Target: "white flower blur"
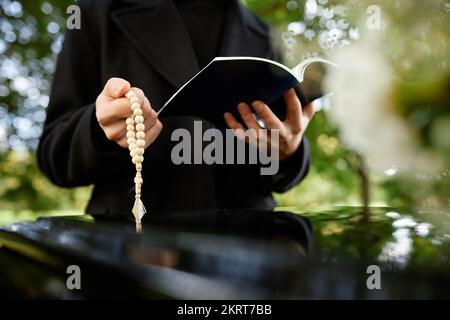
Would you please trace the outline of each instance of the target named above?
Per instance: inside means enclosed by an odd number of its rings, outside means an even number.
[[[382,50],[383,46],[380,39],[374,33],[349,46],[344,47],[337,52],[334,60],[341,68],[331,68],[325,83],[326,90],[333,93],[332,106],[328,112],[331,121],[339,128],[341,139],[349,148],[366,157],[371,168],[377,172],[382,172],[394,166],[401,169],[405,172],[428,172],[430,168],[436,168],[436,159],[427,152],[420,150],[415,133],[406,120],[395,114],[391,94],[392,90],[395,84],[389,68],[389,60]]]

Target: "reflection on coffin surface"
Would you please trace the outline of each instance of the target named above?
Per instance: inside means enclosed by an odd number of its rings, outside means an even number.
[[[221,210],[213,211],[151,213],[146,218],[142,234],[136,234],[134,227],[129,221],[95,221],[84,218],[41,218],[34,222],[22,222],[3,227],[0,232],[0,269],[4,275],[0,285],[0,291],[16,297],[55,298],[82,298],[113,297],[117,298],[234,299],[298,298],[409,298],[414,287],[423,288],[418,297],[438,297],[443,294],[449,296],[449,274],[440,271],[449,264],[415,272],[407,269],[395,268],[383,271],[383,290],[368,290],[366,268],[374,261],[370,244],[360,243],[362,231],[353,233],[353,246],[366,246],[367,256],[357,258],[336,248],[336,253],[332,252],[323,244],[326,228],[320,220],[316,221],[294,213],[247,210]],[[72,265],[80,266],[82,290],[68,290],[66,283],[68,277],[67,268]],[[315,237],[319,246],[313,244],[313,228]]]

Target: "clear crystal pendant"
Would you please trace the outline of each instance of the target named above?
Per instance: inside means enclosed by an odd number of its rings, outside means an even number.
[[[146,210],[144,205],[141,199],[137,197],[136,198],[134,205],[132,209],[132,212],[135,218],[136,226],[136,232],[141,233],[142,231],[142,225],[141,221],[143,216],[146,214]]]

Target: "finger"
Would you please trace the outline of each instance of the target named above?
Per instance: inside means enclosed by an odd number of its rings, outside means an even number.
[[[114,123],[103,128],[105,134],[108,140],[113,141],[118,141],[122,138],[126,136],[126,126],[125,122],[121,121],[118,121]]]
[[[144,102],[143,100],[142,108],[144,119],[146,119],[150,117],[153,117],[156,113],[151,106],[151,105],[147,97],[144,97]]]
[[[260,129],[260,127],[256,119],[254,114],[248,105],[244,103],[240,103],[238,106],[238,111],[247,128],[255,129],[256,130]]]
[[[115,122],[120,119],[124,120],[133,113],[131,107],[129,98],[123,97],[121,98],[115,99],[107,103],[106,104],[98,118],[99,122],[104,126],[108,125]],[[132,90],[135,93],[139,100],[141,104],[142,113],[145,119],[147,117],[151,114],[151,108],[150,104],[148,100],[144,95],[143,91],[138,88],[132,88],[128,91]]]
[[[146,132],[152,128],[156,123],[158,119],[157,118],[157,113],[153,110],[151,110],[148,116],[144,118],[145,120],[144,119],[145,128],[145,132]]]
[[[99,123],[103,126],[107,126],[120,120],[126,121],[124,120],[133,113],[131,108],[129,100],[126,98],[118,98],[120,99],[115,99],[107,103],[97,110],[98,114],[98,119]]]
[[[301,103],[297,96],[297,95],[294,89],[290,89],[283,94],[283,97],[285,101],[286,107],[286,118],[284,122],[286,126],[288,126],[292,131],[297,132],[301,131],[302,109]]]
[[[251,128],[246,130],[242,128],[238,128],[234,130],[234,132],[235,136],[240,140],[245,142],[249,144],[257,145],[259,139],[258,134],[258,130],[256,130]]]
[[[224,119],[226,123],[229,128],[234,130],[237,129],[244,129],[243,127],[231,113],[227,112],[224,115]]]
[[[230,113],[226,112],[224,115],[224,118],[226,123],[231,130],[232,128],[235,135],[239,140],[244,141],[248,143],[256,140],[256,135],[254,135],[248,136],[249,132],[247,132],[247,136],[245,130],[241,123]]]
[[[301,109],[303,109],[303,116],[305,116],[310,120],[314,117],[315,111],[314,107],[312,103],[311,103]]]
[[[146,148],[152,144],[154,142],[161,132],[163,128],[163,126],[162,124],[158,119],[155,124],[148,130],[145,136],[145,143],[146,141],[145,148]]]
[[[265,123],[268,129],[280,129],[284,126],[283,125],[282,121],[276,116],[266,104],[261,101],[256,101],[251,104],[253,108]]]
[[[114,99],[119,98],[124,96],[126,92],[128,92],[131,86],[129,82],[123,79],[119,78],[112,78],[110,79],[109,79],[104,88],[102,92],[102,95],[109,98]]]
[[[126,136],[123,137],[117,141],[115,142],[123,148],[128,149],[129,145],[128,147],[128,141]]]

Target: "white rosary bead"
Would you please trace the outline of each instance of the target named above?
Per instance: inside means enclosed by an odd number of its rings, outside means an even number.
[[[128,131],[126,135],[128,139],[129,138],[135,138],[136,136],[135,132],[131,131]]]
[[[136,131],[139,132],[144,132],[145,130],[145,125],[141,123],[139,124],[137,124],[136,127]]]
[[[144,132],[145,130],[145,125],[142,123],[140,123],[136,125],[136,131],[139,132]]]
[[[143,116],[136,116],[135,119],[136,124],[142,124],[144,123],[144,119]]]
[[[145,140],[141,139],[137,139],[136,142],[136,146],[141,148],[145,147]]]
[[[133,112],[134,116],[142,116],[143,114],[142,110],[140,109],[135,109]]]
[[[144,148],[145,146],[145,141],[141,139],[137,139],[139,140],[136,140],[136,146],[140,148]]]
[[[141,156],[136,155],[132,157],[132,160],[133,164],[139,164],[143,162],[144,158],[145,157]]]
[[[127,141],[128,145],[133,144],[137,144],[137,140],[133,137],[132,138],[128,138]]]
[[[130,118],[127,118],[126,123],[128,125],[134,125],[135,123],[133,118],[132,117],[128,117]]]
[[[141,108],[139,107],[141,107],[139,103],[133,103],[131,106],[131,107],[134,113],[134,110],[139,109]]]
[[[132,125],[127,125],[126,131],[127,130],[129,132],[134,130],[134,126]]]
[[[139,98],[138,98],[135,96],[130,99],[130,103],[133,104],[138,103],[139,104],[140,103]]]
[[[144,140],[145,138],[145,132],[137,132],[136,134],[136,138],[139,140]]]

